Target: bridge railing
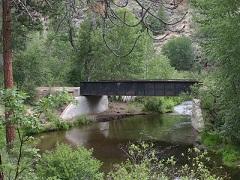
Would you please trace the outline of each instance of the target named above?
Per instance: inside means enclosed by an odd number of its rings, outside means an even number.
[[[184,92],[186,92],[190,91],[192,85],[199,83],[198,81],[194,80],[136,80],[132,81],[111,81],[81,82],[80,87],[80,94],[85,96],[89,95],[96,96],[107,95],[112,96],[110,95],[123,96],[177,96]]]

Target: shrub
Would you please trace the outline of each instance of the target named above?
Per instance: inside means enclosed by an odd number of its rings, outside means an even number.
[[[178,70],[190,70],[193,66],[194,57],[194,53],[191,40],[189,38],[185,37],[177,37],[177,38],[169,40],[163,47],[162,49],[162,53],[170,59],[170,64]]]
[[[101,166],[101,163],[97,160],[92,157],[92,152],[82,147],[80,147],[75,150],[72,149],[66,145],[59,145],[55,151],[53,152],[49,152],[43,155],[42,158],[37,166],[37,174],[39,178],[43,180],[48,179],[58,179],[65,180],[74,179],[83,180],[90,179],[92,180],[103,179],[103,175],[99,170]]]
[[[203,144],[205,144],[207,146],[213,146],[220,145],[222,143],[222,139],[218,133],[217,132],[213,132],[209,133],[210,132],[206,133],[203,133],[202,138]]]
[[[155,98],[149,97],[151,98],[146,98],[145,102],[144,103],[144,110],[147,111],[157,112],[162,113],[162,102],[159,98]]]
[[[223,163],[228,166],[235,166],[238,164],[239,164],[240,159],[240,155],[239,146],[235,145],[226,144],[226,142],[224,142],[224,137],[221,137],[219,132],[215,131],[211,131],[213,132],[206,132],[202,134],[202,140],[203,144],[209,147],[209,148],[222,156]]]
[[[58,122],[59,120],[59,119],[57,111],[60,111],[62,107],[63,107],[71,102],[73,102],[73,97],[65,91],[61,92],[59,92],[54,95],[50,95],[46,97],[43,98],[36,103],[35,108],[36,112],[41,115],[43,115],[46,120],[54,122]]]
[[[238,151],[239,147],[231,146],[232,145],[228,145],[224,146],[219,152],[222,154],[224,164],[225,164],[229,166],[235,166],[237,162],[238,164],[240,160],[240,153],[239,149]]]
[[[144,109],[145,111],[149,111],[161,113],[165,113],[172,112],[174,107],[174,106],[181,103],[182,99],[178,97],[149,97],[144,100]]]
[[[139,179],[143,180],[156,179],[162,179],[166,180],[175,179],[186,179],[184,180],[199,179],[219,180],[223,178],[221,178],[211,174],[210,170],[204,165],[203,161],[211,161],[207,156],[207,152],[202,152],[196,148],[190,149],[188,151],[189,154],[181,154],[192,162],[192,166],[186,165],[188,164],[177,166],[177,162],[174,157],[166,158],[168,159],[158,160],[157,155],[157,151],[154,149],[152,144],[140,143],[142,144],[134,144],[130,146],[127,152],[129,159],[125,162],[116,167],[113,171],[108,174],[108,179],[115,180],[126,180]]]

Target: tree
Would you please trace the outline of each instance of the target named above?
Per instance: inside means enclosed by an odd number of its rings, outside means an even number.
[[[78,85],[80,80],[89,80],[112,79],[127,79],[144,78],[144,67],[145,61],[152,56],[153,48],[153,43],[149,36],[148,36],[146,32],[140,32],[141,26],[137,26],[134,28],[126,26],[116,26],[111,28],[110,33],[106,34],[105,38],[111,47],[111,48],[118,49],[119,54],[126,54],[130,51],[133,51],[127,56],[117,56],[113,54],[106,46],[104,40],[102,36],[102,30],[99,25],[97,20],[97,24],[92,22],[88,17],[81,25],[75,45],[77,51],[75,51],[75,62],[73,65],[73,70],[71,74],[71,81],[74,85]],[[132,13],[127,10],[122,10],[118,12],[119,16],[123,16],[126,12],[126,21],[130,23],[138,22]],[[141,35],[141,37],[135,45],[134,49],[131,48],[135,42],[135,38]]]
[[[151,59],[149,61],[147,65],[147,71],[146,75],[147,79],[169,79],[174,78],[174,74],[178,73],[177,72],[175,68],[170,65],[170,61],[167,57],[160,54],[161,55],[157,55]]]
[[[210,87],[208,91],[214,99],[212,105],[215,118],[213,124],[216,130],[222,132],[224,138],[232,142],[239,143],[240,141],[240,113],[239,109],[240,105],[240,93],[239,89],[240,85],[239,83],[240,75],[240,65],[239,61],[240,53],[239,49],[240,45],[239,39],[240,35],[239,27],[240,28],[239,20],[240,18],[239,10],[240,6],[240,1],[228,0],[223,0],[220,2],[216,0],[204,0],[198,1],[194,0],[193,2],[198,17],[195,17],[199,27],[199,39],[209,59],[214,66],[211,70],[213,71],[214,79],[212,82],[208,83]]]
[[[2,28],[3,34],[2,32],[3,40],[3,54],[4,74],[4,85],[6,89],[10,89],[14,87],[13,80],[12,60],[12,28],[11,24],[12,20],[11,11],[11,1],[9,0],[4,0],[2,1],[3,15],[3,21]],[[6,122],[6,141],[9,146],[11,146],[15,138],[15,127],[10,122]],[[8,119],[9,115],[10,117],[11,112],[5,112],[5,118]]]
[[[194,53],[191,40],[189,38],[185,37],[178,37],[170,40],[163,46],[162,51],[163,54],[170,59],[170,64],[178,70],[189,70],[192,68],[194,60]]]
[[[15,81],[19,89],[23,90],[29,93],[34,93],[31,95],[35,95],[35,88],[38,86],[59,86],[68,84],[68,73],[70,72],[72,61],[72,53],[73,51],[69,42],[65,36],[59,35],[54,35],[50,31],[46,37],[38,33],[35,33],[29,36],[30,40],[26,43],[26,47],[24,50],[20,51],[14,56],[15,60],[13,64],[14,66],[14,75]]]

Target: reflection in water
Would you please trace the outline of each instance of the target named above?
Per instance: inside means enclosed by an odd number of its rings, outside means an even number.
[[[130,143],[133,143],[140,140],[150,141],[154,141],[158,150],[159,154],[161,158],[166,158],[174,155],[180,163],[185,163],[186,159],[180,155],[183,153],[186,154],[187,150],[195,141],[196,137],[196,133],[191,126],[190,118],[185,116],[167,115],[149,115],[147,116],[137,116],[124,119],[107,122],[94,123],[90,125],[79,128],[74,128],[70,130],[66,131],[50,132],[39,135],[40,142],[37,147],[43,152],[46,150],[51,150],[55,148],[57,144],[65,143],[74,147],[79,146],[83,146],[89,149],[93,149],[93,155],[95,157],[103,162],[103,170],[107,171],[112,170],[113,164],[122,162],[126,158],[121,148]],[[233,179],[239,179],[240,174],[239,170],[230,170]],[[219,166],[220,162],[217,161],[218,165],[212,162],[209,168],[213,170]],[[220,173],[217,168],[215,172]]]
[[[68,144],[72,146],[83,146],[87,148],[93,148],[94,156],[98,159],[104,162],[105,168],[109,169],[113,164],[121,161],[125,159],[125,157],[121,149],[121,147],[131,142],[135,142],[140,140],[151,141],[155,141],[160,142],[162,150],[165,148],[171,149],[169,143],[178,144],[187,144],[191,145],[195,141],[196,135],[191,125],[189,117],[183,116],[160,115],[151,115],[147,116],[137,116],[120,120],[105,122],[96,123],[86,126],[79,128],[74,128],[68,131],[53,132],[42,134],[40,137],[40,142],[38,146],[41,151],[50,150],[54,148],[57,143],[64,143]],[[182,149],[178,147],[172,152],[179,154]],[[173,148],[176,146],[172,146]]]

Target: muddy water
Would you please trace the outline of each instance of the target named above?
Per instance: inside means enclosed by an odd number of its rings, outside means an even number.
[[[173,155],[180,158],[181,153],[186,153],[187,149],[195,143],[197,134],[191,126],[190,118],[188,116],[170,115],[149,115],[145,116],[137,116],[120,120],[105,122],[94,123],[90,125],[79,128],[74,128],[70,130],[66,131],[52,132],[39,135],[40,142],[38,146],[42,151],[51,150],[59,143],[59,144],[63,143],[68,144],[74,147],[79,146],[83,146],[90,149],[92,148],[94,157],[95,157],[103,162],[103,170],[108,171],[113,168],[113,164],[122,162],[126,157],[122,150],[122,149],[130,143],[136,142],[140,140],[149,141],[154,141],[160,153],[161,158],[168,157]],[[232,173],[234,177],[236,172]],[[179,161],[185,161],[183,159]]]

